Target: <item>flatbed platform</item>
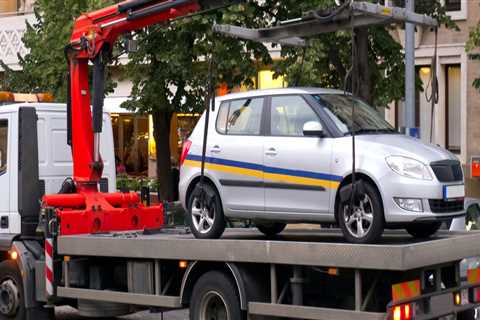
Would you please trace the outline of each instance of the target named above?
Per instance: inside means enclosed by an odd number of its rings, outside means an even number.
[[[277,264],[292,264],[310,266],[324,266],[345,268],[401,271],[411,270],[429,265],[436,265],[469,257],[480,256],[480,232],[456,232],[442,231],[430,239],[421,241],[412,239],[407,233],[399,231],[390,231],[385,233],[380,243],[372,245],[362,245],[346,243],[339,230],[332,229],[324,230],[286,230],[274,239],[267,239],[255,229],[231,229],[226,231],[223,237],[217,240],[206,240],[194,239],[193,235],[183,232],[166,231],[150,235],[141,233],[122,233],[68,236],[58,237],[58,251],[59,255],[78,256],[94,256],[147,259],[238,262]]]

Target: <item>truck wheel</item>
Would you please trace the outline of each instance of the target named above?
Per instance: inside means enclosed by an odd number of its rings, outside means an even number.
[[[196,238],[207,239],[215,239],[220,238],[224,231],[226,226],[226,224],[221,203],[220,197],[216,191],[210,185],[206,184],[203,186],[204,192],[202,196],[202,190],[196,187],[189,198],[188,205],[187,221],[188,221],[190,228]]]
[[[284,223],[272,223],[268,224],[262,224],[256,225],[257,229],[261,232],[268,237],[271,237],[276,235],[280,233],[286,228],[286,224]]]
[[[25,312],[24,295],[22,278],[16,262],[11,260],[7,260],[0,263],[0,319],[10,319],[21,320],[25,319]]]
[[[380,195],[374,187],[369,182],[363,182],[365,193],[359,196],[359,199],[355,200],[353,211],[349,210],[350,203],[339,203],[338,208],[337,217],[344,236],[347,241],[353,243],[358,243],[362,244],[367,243],[375,243],[381,236],[384,229],[384,216],[383,207]]]
[[[414,223],[407,225],[406,229],[409,234],[416,238],[428,238],[434,234],[439,230],[441,226],[441,222],[434,222],[432,223]]]
[[[224,273],[217,271],[211,271],[201,276],[194,286],[190,303],[190,320],[244,320],[245,317],[241,309],[236,287],[232,281]]]

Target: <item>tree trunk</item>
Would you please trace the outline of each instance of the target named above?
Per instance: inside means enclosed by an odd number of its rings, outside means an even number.
[[[356,61],[357,68],[355,70],[357,74],[353,76],[355,76],[357,81],[354,87],[356,89],[354,93],[371,105],[373,101],[372,101],[371,74],[369,64],[369,36],[368,27],[364,27],[355,29],[356,35],[357,54]]]
[[[174,190],[177,186],[173,186],[173,178],[171,164],[170,139],[170,128],[172,112],[155,111],[152,113],[154,132],[153,133],[156,145],[156,168],[157,178],[159,181],[159,193],[161,201],[173,201],[174,194]]]

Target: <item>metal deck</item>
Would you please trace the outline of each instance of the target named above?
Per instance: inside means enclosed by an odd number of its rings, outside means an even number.
[[[234,229],[226,231],[221,240],[204,240],[196,239],[190,234],[177,234],[170,232],[165,232],[149,235],[133,233],[63,236],[58,238],[58,251],[59,255],[80,256],[94,256],[170,260],[240,262],[299,265],[322,266],[345,268],[405,271],[427,266],[445,263],[469,257],[480,256],[480,232],[454,232],[442,231],[428,241],[416,241],[404,232],[386,231],[379,244],[372,245],[359,245],[346,243],[338,230],[287,230],[273,240],[268,240],[255,229]]]

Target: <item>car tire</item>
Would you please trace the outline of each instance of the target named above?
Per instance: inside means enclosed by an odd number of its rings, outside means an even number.
[[[0,263],[0,294],[2,298],[0,300],[0,319],[24,320],[26,316],[25,302],[24,298],[23,281],[16,262],[12,260],[7,260]]]
[[[237,320],[246,320],[245,314],[241,309],[240,300],[234,282],[223,273],[218,271],[211,271],[201,276],[194,286],[190,302],[190,320],[214,319]]]
[[[256,225],[257,229],[261,232],[266,236],[268,237],[272,237],[277,235],[283,231],[286,227],[286,223],[271,223],[267,224],[262,224]]]
[[[220,238],[224,231],[226,226],[226,223],[220,197],[216,190],[208,184],[204,184],[203,191],[204,195],[202,197],[202,188],[196,187],[190,196],[188,202],[187,220],[192,233],[193,233],[196,238],[205,239],[216,239]]]
[[[359,199],[358,203],[354,205],[355,213],[349,216],[348,213],[348,204],[339,202],[336,213],[340,227],[345,238],[348,242],[361,244],[374,243],[380,238],[384,230],[384,212],[381,197],[375,187],[370,183],[364,181],[363,184],[365,193],[363,198]],[[361,211],[363,205],[363,214]]]
[[[434,222],[430,223],[414,223],[407,225],[406,229],[408,233],[414,237],[415,238],[428,238],[433,235],[439,230],[441,226],[441,222]]]

